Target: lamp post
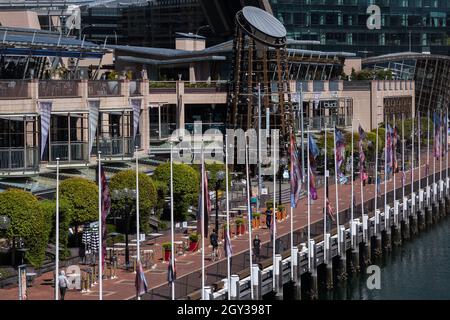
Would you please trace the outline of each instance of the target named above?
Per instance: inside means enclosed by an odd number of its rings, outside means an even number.
[[[278,187],[279,197],[278,204],[281,205],[282,201],[281,189],[283,174],[285,168],[288,162],[287,158],[284,156],[280,158],[279,176],[279,189]]]
[[[217,234],[219,231],[219,225],[218,214],[219,210],[218,199],[218,191],[223,180],[224,180],[225,176],[225,172],[221,170],[216,173],[215,198],[216,202],[215,207],[216,205],[216,208],[215,229]]]
[[[131,212],[134,201],[133,201],[136,197],[136,190],[132,189],[124,188],[125,189],[114,190],[112,193],[112,199],[120,201],[120,200],[124,200],[123,206],[125,213],[126,217],[125,234],[125,263],[127,270],[130,266],[129,251],[129,233],[131,216]]]

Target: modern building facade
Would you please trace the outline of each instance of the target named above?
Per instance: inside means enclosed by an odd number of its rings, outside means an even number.
[[[326,51],[337,50],[356,52],[364,57],[390,53],[411,51],[416,52],[427,52],[446,55],[450,54],[450,2],[441,0],[329,0],[269,0],[274,14],[285,25],[289,38],[315,40],[320,41],[320,45],[312,45],[313,49]],[[367,21],[370,15],[367,10],[370,5],[378,5],[381,11],[380,29],[368,30]]]

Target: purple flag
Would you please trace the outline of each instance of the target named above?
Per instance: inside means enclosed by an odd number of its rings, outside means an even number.
[[[359,148],[360,168],[360,178],[363,182],[364,181],[368,179],[368,175],[365,171],[364,165],[365,159],[365,154],[363,148],[363,142],[366,137],[366,134],[360,124],[358,129],[359,135],[359,139],[358,144]]]
[[[145,275],[143,271],[142,265],[140,260],[137,261],[136,272],[135,284],[136,290],[136,295],[139,296],[147,292],[148,290],[148,286],[147,281]]]
[[[345,160],[345,141],[342,132],[336,128],[335,127],[336,144],[336,148],[335,153],[337,164],[337,172],[338,176],[342,179],[343,175],[342,171],[340,169]]]
[[[299,199],[301,188],[301,171],[299,162],[295,136],[291,132],[290,143],[290,172],[291,170],[290,177],[291,175],[290,183],[291,208],[295,208]]]

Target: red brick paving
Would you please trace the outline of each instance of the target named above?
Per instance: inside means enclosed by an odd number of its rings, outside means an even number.
[[[109,279],[103,281],[103,299],[108,300],[121,300],[134,298],[135,292],[134,282],[135,274],[118,269],[118,278],[113,280]],[[178,277],[201,270],[201,254],[198,252],[176,257]],[[53,299],[54,288],[49,285],[42,285],[44,279],[50,279],[53,274],[49,272],[36,279],[33,287],[28,288],[28,298],[32,300],[40,300]],[[155,288],[167,283],[167,264],[159,260],[156,264],[156,272],[144,271],[150,288]],[[302,198],[294,212],[294,230],[307,226],[307,198]],[[83,293],[74,290],[66,292],[66,300],[98,300],[98,284],[91,288],[91,293]],[[318,199],[311,204],[311,223],[323,220],[323,187],[318,192]],[[339,185],[339,211],[349,209],[351,194],[351,185]],[[248,232],[246,234],[232,240],[233,253],[238,254],[248,250]],[[0,300],[18,300],[18,287],[6,289],[0,289]],[[289,217],[277,225],[277,235],[287,235],[290,231],[290,219]],[[253,231],[253,235],[258,234],[263,243],[270,241],[270,231],[262,224],[261,228]],[[155,259],[161,259],[161,243],[171,240],[168,235],[157,239]],[[373,199],[374,195],[375,184],[364,186],[364,193],[365,201]],[[335,209],[335,188],[334,184],[329,187],[329,198],[331,204]],[[354,188],[356,204],[360,204],[360,184],[358,179]],[[212,264],[208,257],[211,249],[207,248],[205,263],[206,267]],[[401,174],[396,174],[396,185],[398,189],[401,185]],[[393,189],[393,179],[388,182],[388,192]],[[410,183],[411,177],[409,171],[406,175],[406,184]],[[422,177],[425,177],[425,165],[421,165]],[[415,181],[419,180],[417,167],[414,174]],[[182,233],[176,234],[176,240],[182,240]],[[381,193],[384,194],[384,181],[382,181]],[[437,161],[435,170],[439,170],[439,162]],[[380,205],[384,202],[384,198],[380,197]],[[205,239],[205,244],[209,244],[209,240]],[[397,194],[398,200],[403,195]],[[435,180],[439,179],[438,173]],[[442,165],[445,167],[445,160]],[[430,171],[433,169],[431,164]],[[408,194],[410,189],[405,192]]]

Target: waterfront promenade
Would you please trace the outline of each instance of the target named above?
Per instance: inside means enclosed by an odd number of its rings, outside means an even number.
[[[162,262],[162,243],[169,241],[169,235],[164,235],[156,240],[152,248],[155,252],[155,265],[150,269],[145,269],[145,274],[152,293],[142,298],[162,299],[168,297],[160,295],[153,292],[162,292],[170,290],[167,281],[167,263]],[[108,300],[116,300],[131,299],[135,297],[134,273],[119,269],[117,273],[118,279],[104,279],[103,284],[103,299]],[[177,288],[183,285],[183,292],[191,287],[193,292],[200,281],[198,276],[189,277],[186,275],[200,275],[201,269],[201,252],[190,252],[176,258],[177,279],[184,279],[177,284]],[[28,288],[28,300],[53,299],[54,287],[45,283],[52,278],[52,273],[48,272],[35,279],[33,287]],[[294,210],[294,230],[306,229],[307,223],[307,200],[304,196]],[[324,188],[319,188],[318,193],[318,199],[312,202],[311,211],[311,224],[323,221],[323,206]],[[339,212],[345,211],[351,207],[351,184],[339,185]],[[66,300],[98,300],[98,284],[91,288],[91,292],[85,293],[73,290],[67,292]],[[248,233],[232,239],[233,256],[241,254],[248,251]],[[209,245],[205,252],[207,273],[206,283],[209,285],[216,281],[220,276],[211,273],[210,270],[214,269],[214,265],[222,261],[212,262],[209,257],[211,250]],[[271,231],[264,226],[253,231],[253,237],[257,234],[260,238],[263,246],[270,242]],[[0,289],[0,299],[7,300],[13,300],[18,299],[18,289],[16,288]],[[289,216],[277,225],[277,236],[281,237],[290,233],[290,220]],[[355,214],[360,211],[361,196],[360,191],[360,181],[356,179],[354,188],[356,205]],[[371,201],[375,194],[375,184],[369,184],[364,187],[364,202]],[[329,197],[332,207],[336,209],[335,192],[335,186],[332,181],[329,187]],[[378,206],[381,207],[384,203],[384,183],[382,182]],[[401,173],[397,173],[396,178],[396,188],[401,188]],[[387,188],[388,192],[393,190],[393,178],[388,183]],[[406,185],[411,183],[411,174],[407,171],[406,176]],[[183,240],[184,233],[178,232],[175,240]],[[414,174],[415,182],[419,177],[419,169],[416,168]],[[425,175],[425,165],[421,165],[422,179]],[[402,199],[401,189],[397,194],[397,199]],[[221,245],[222,260],[226,259]],[[440,168],[437,160],[436,165],[436,172]],[[190,278],[195,284],[186,283]],[[283,247],[288,248],[289,243],[285,243]],[[434,180],[431,172],[430,183]],[[205,244],[209,244],[209,239],[205,239]],[[226,270],[221,270],[221,274],[226,274]],[[404,192],[409,195],[410,188]],[[436,173],[437,182],[440,174]],[[288,216],[291,209],[287,208]],[[444,157],[443,170],[445,166],[445,158]],[[147,249],[145,244],[142,249]],[[341,224],[349,222],[341,221]],[[335,222],[332,227],[336,227]]]

